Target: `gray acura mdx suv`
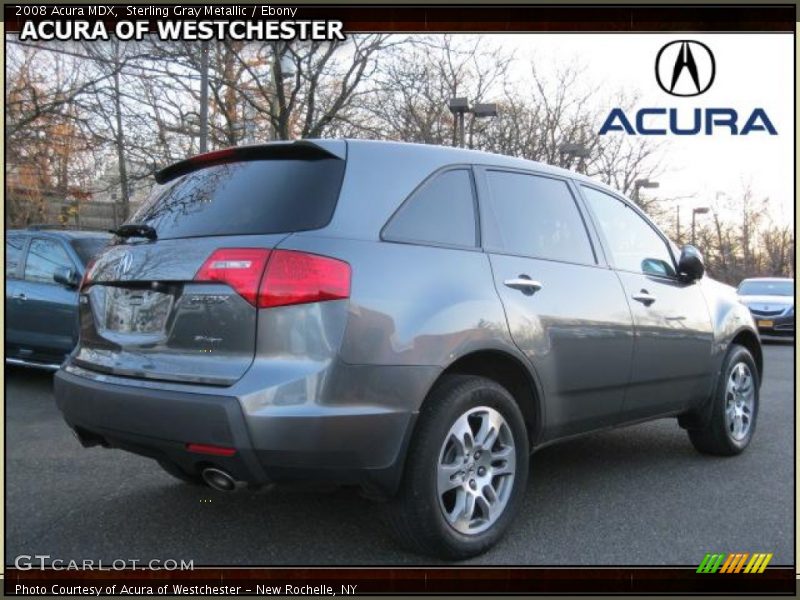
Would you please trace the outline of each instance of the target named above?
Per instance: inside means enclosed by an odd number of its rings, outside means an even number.
[[[664,417],[676,417],[699,452],[736,455],[750,443],[757,420],[763,354],[753,320],[732,289],[703,276],[702,256],[691,246],[679,251],[629,200],[585,176],[530,161],[459,149],[386,142],[323,140],[239,147],[194,157],[158,172],[156,190],[85,274],[80,293],[80,342],[55,379],[57,404],[83,444],[120,448],[151,457],[177,478],[223,490],[287,480],[318,479],[357,485],[386,501],[388,516],[400,540],[413,549],[451,559],[484,552],[501,536],[522,504],[531,451],[567,436]]]

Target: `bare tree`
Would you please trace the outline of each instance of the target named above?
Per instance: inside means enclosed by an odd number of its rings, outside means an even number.
[[[489,47],[478,38],[465,40],[457,36],[445,35],[421,37],[400,41],[391,48],[384,51],[374,79],[374,84],[362,98],[357,121],[351,120],[339,129],[346,135],[361,137],[378,137],[413,142],[446,145],[455,144],[455,130],[453,117],[448,108],[449,99],[456,97],[467,97],[472,104],[487,101],[491,90],[499,86],[505,78],[513,56],[497,47]],[[481,145],[485,124],[475,118],[467,123],[466,139],[468,148]]]
[[[717,279],[736,286],[743,278],[758,276],[792,276],[794,272],[794,236],[790,226],[773,223],[767,210],[769,203],[768,198],[756,199],[749,185],[744,185],[738,198],[721,197],[712,203],[710,218],[698,228],[696,238],[697,244],[704,253],[709,273]]]

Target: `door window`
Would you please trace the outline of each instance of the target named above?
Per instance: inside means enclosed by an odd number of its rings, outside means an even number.
[[[516,255],[585,264],[595,264],[594,254],[583,219],[566,182],[558,179],[513,172],[489,170],[486,175],[490,195],[485,215],[485,246],[489,249]]]
[[[582,186],[583,192],[604,234],[613,263],[617,269],[645,274],[671,277],[676,275],[672,257],[664,240],[649,223],[625,203],[611,195],[592,188]]]
[[[466,247],[473,247],[477,246],[474,193],[471,174],[466,168],[447,171],[435,176],[427,182],[404,203],[386,227],[383,237],[389,240],[428,243],[451,246]]]
[[[25,238],[21,236],[11,236],[6,239],[5,256],[6,277],[16,279],[17,277],[17,270],[21,259],[25,241]]]
[[[72,261],[61,244],[54,240],[37,238],[31,241],[27,256],[24,275],[26,281],[54,284],[53,275],[58,267],[74,268]]]

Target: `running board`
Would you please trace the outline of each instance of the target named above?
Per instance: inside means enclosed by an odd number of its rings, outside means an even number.
[[[60,368],[61,364],[43,363],[35,362],[31,361],[27,361],[23,359],[13,358],[5,358],[5,363],[10,365],[21,366],[43,369],[43,370],[56,371]]]

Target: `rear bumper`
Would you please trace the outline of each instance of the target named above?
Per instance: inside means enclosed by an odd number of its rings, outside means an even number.
[[[435,370],[425,371],[424,377],[409,377],[408,373],[390,371],[398,367],[340,367],[327,378],[335,383],[327,392],[339,394],[323,403],[318,397],[293,405],[270,405],[262,402],[268,391],[237,395],[241,388],[208,388],[198,391],[199,386],[143,385],[138,381],[77,370],[71,373],[62,368],[55,376],[55,398],[66,422],[78,434],[84,445],[101,445],[123,449],[160,460],[168,460],[190,473],[197,473],[206,466],[222,467],[238,480],[255,484],[293,480],[320,480],[362,485],[388,494],[395,491],[402,473],[403,460],[418,406],[412,403],[404,407],[371,403],[369,398],[382,388],[404,380],[404,385],[396,384],[396,392],[416,393],[411,387],[423,388],[427,379],[435,376]],[[185,446],[190,443],[236,448],[234,456],[214,456],[189,452]],[[378,385],[378,390],[354,389],[354,380],[362,388]]]
[[[171,461],[190,473],[210,464],[226,469],[237,479],[259,484],[268,482],[267,475],[257,459],[248,435],[243,415],[236,398],[219,395],[191,394],[135,387],[96,381],[59,370],[54,379],[55,401],[67,423],[77,434],[84,445],[100,445],[128,450],[152,458]],[[231,457],[207,456],[188,452],[186,446],[189,442],[236,448],[236,454]]]

